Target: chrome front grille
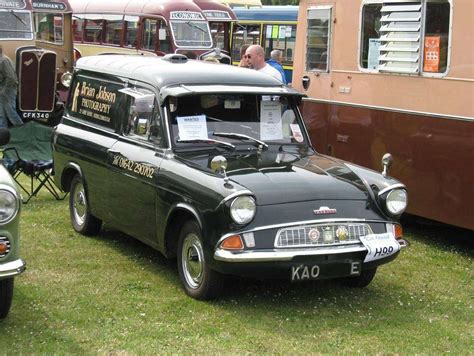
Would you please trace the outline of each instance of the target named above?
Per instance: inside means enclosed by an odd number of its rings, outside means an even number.
[[[0,244],[6,244],[6,251],[2,252],[0,252],[0,258],[5,257],[10,251],[10,242],[8,238],[6,237],[0,236]]]
[[[280,248],[308,247],[317,246],[352,244],[359,242],[361,236],[372,234],[372,230],[368,224],[360,223],[327,223],[323,224],[318,224],[304,225],[279,229],[276,235],[275,247]]]

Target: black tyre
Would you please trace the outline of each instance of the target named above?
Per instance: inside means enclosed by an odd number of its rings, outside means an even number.
[[[203,300],[209,300],[218,297],[222,290],[223,284],[223,276],[217,272],[210,269],[204,255],[202,244],[201,230],[197,222],[190,220],[185,223],[182,228],[179,237],[177,257],[179,275],[185,290],[188,295],[196,299]]]
[[[13,278],[10,278],[6,279],[0,280],[0,319],[1,319],[5,318],[8,314],[11,306],[13,295],[14,280]]]
[[[95,235],[101,230],[102,221],[98,219],[90,213],[90,208],[85,188],[82,179],[80,175],[75,175],[71,182],[69,202],[70,214],[71,222],[74,230],[84,235]]]
[[[376,274],[377,268],[372,268],[374,269],[363,270],[359,276],[346,278],[343,280],[343,284],[349,287],[363,288],[367,286],[371,283],[374,278]]]

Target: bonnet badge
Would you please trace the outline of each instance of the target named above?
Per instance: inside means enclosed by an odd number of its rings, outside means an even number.
[[[313,210],[313,213],[316,215],[335,214],[336,214],[338,210],[323,206],[316,210]]]

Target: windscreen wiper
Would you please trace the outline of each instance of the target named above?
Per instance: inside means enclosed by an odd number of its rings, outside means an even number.
[[[233,144],[222,141],[210,139],[188,139],[186,140],[177,140],[177,142],[182,143],[198,143],[215,144],[226,148],[230,150],[235,150],[236,147]]]
[[[268,145],[264,142],[247,135],[234,133],[216,132],[213,133],[214,136],[232,138],[244,141],[252,141],[252,142],[257,144],[257,147],[264,150],[268,150]]]
[[[13,10],[10,10],[9,12],[24,25],[27,26],[27,24],[16,14],[15,13]]]
[[[204,33],[208,32],[206,31],[197,25],[189,21],[186,21],[188,22],[184,22],[191,27],[195,28],[199,30]]]

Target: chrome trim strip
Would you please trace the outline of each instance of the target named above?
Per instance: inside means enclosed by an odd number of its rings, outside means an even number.
[[[335,219],[328,219],[314,220],[294,222],[278,224],[259,227],[254,229],[240,232],[241,234],[249,232],[253,232],[271,229],[276,229],[282,227],[288,227],[301,225],[316,224],[320,224],[335,222],[333,223],[348,222],[360,222],[371,223],[369,222],[377,223],[381,223],[385,224],[391,222],[384,220],[378,220],[356,219],[350,219],[339,218]]]
[[[201,229],[203,228],[202,220],[201,219],[197,211],[191,205],[184,203],[178,203],[174,208],[170,209],[170,212],[173,212],[177,209],[175,208],[183,209],[189,212],[194,215],[199,224]],[[168,214],[167,218],[167,222],[168,221],[170,214]]]
[[[238,196],[245,195],[250,195],[253,197],[255,197],[253,193],[251,191],[247,190],[242,190],[233,193],[222,199],[218,206],[219,206],[234,198]]]
[[[235,262],[239,263],[244,262],[259,262],[282,261],[290,261],[297,256],[309,256],[328,255],[346,253],[364,252],[368,250],[362,245],[348,247],[347,246],[326,248],[320,247],[317,249],[306,249],[290,250],[278,251],[274,250],[260,251],[254,251],[232,252],[227,250],[217,249],[214,254],[214,258],[219,261],[230,262]]]
[[[450,119],[464,121],[474,121],[474,117],[468,117],[455,115],[451,115],[441,114],[429,112],[425,112],[395,108],[385,107],[380,106],[363,104],[348,102],[344,102],[332,100],[320,99],[305,97],[303,97],[302,101],[330,104],[347,106],[378,110],[405,114],[420,115],[430,117],[445,119]]]
[[[0,279],[9,277],[13,277],[22,273],[26,268],[26,264],[22,259],[18,259],[13,261],[5,263],[0,263]]]
[[[352,245],[360,243],[360,239],[355,240],[351,240],[340,242],[335,242],[328,244],[309,244],[297,246],[278,246],[277,243],[281,234],[283,230],[291,230],[291,228],[280,228],[275,235],[274,243],[274,247],[280,249],[303,248],[312,248],[328,246],[339,246]],[[345,224],[339,223],[328,223],[324,224],[314,224],[310,226],[316,226],[320,225],[327,226],[331,225],[332,226],[337,226],[341,225],[346,226],[352,225],[349,223]],[[369,228],[368,234],[374,234],[369,224],[365,224],[361,223],[362,224],[356,224],[365,227]]]
[[[385,193],[389,191],[394,189],[401,188],[405,190],[407,190],[406,186],[404,184],[398,183],[393,185],[392,185],[383,189],[378,192],[378,195],[379,197]]]
[[[223,235],[218,241],[215,246],[215,249],[218,249],[222,241],[228,237],[236,234],[241,235],[248,233],[252,233],[265,230],[276,229],[284,227],[288,227],[302,225],[318,224],[333,223],[349,223],[353,222],[366,223],[381,223],[386,225],[394,223],[392,221],[382,220],[353,219],[336,218],[338,219],[326,219],[305,221],[293,222],[271,225],[259,227],[250,230],[236,231]]]

